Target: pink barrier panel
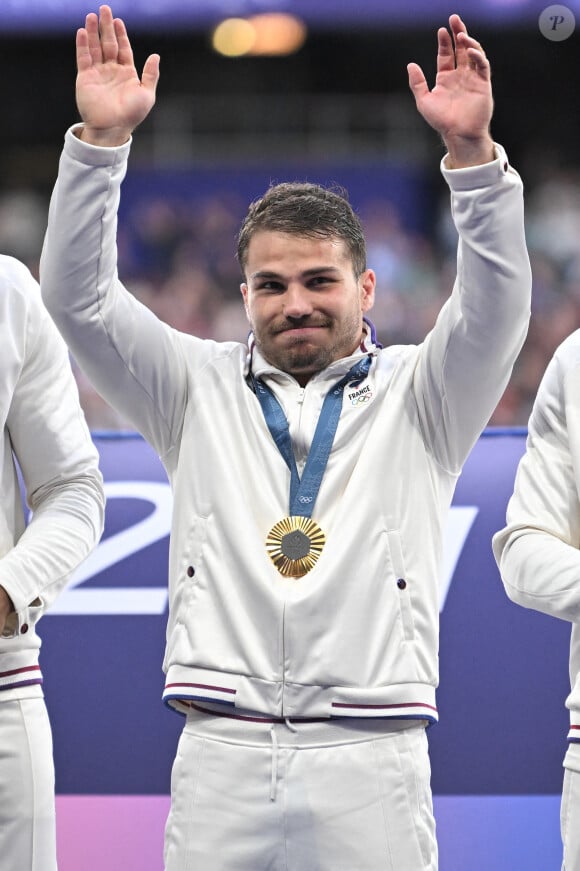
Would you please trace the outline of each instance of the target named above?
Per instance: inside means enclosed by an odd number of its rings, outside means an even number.
[[[169,796],[101,796],[59,795],[56,799],[58,858],[59,871],[138,871],[163,871],[163,835],[170,802]]]
[[[560,867],[561,849],[559,826],[560,795],[436,796],[433,801],[438,833],[441,871],[515,871],[543,871]],[[102,796],[58,795],[57,800],[57,823],[59,871],[163,871],[162,851],[164,826],[169,808],[169,796]]]

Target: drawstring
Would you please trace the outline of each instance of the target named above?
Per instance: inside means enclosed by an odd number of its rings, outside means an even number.
[[[276,801],[277,789],[279,745],[275,729],[276,724],[272,724],[270,731],[270,735],[272,747],[271,781],[270,786],[270,801]],[[284,718],[284,722],[287,728],[293,733],[297,733],[298,729],[294,726],[288,718]]]
[[[276,798],[277,777],[278,771],[278,742],[275,730],[275,724],[272,724],[270,734],[272,745],[271,783],[270,788],[270,800],[275,802]]]

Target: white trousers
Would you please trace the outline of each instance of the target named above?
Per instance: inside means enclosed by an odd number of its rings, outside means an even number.
[[[172,773],[172,804],[166,828],[165,849],[165,871],[437,871],[437,850],[430,784],[430,767],[425,729],[416,725],[402,729],[376,721],[256,724],[197,714],[189,715],[179,742]]]
[[[56,835],[52,736],[44,698],[22,700],[0,701],[0,868],[4,871],[56,871]]]
[[[566,767],[564,777],[560,817],[562,842],[563,842],[563,860],[562,871],[580,871],[580,773],[576,770]],[[570,763],[570,752],[566,758]],[[577,748],[572,748],[576,751],[577,756]]]

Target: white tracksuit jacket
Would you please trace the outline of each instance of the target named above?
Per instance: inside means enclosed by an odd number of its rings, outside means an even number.
[[[173,488],[174,504],[169,573],[170,608],[165,659],[165,701],[184,711],[188,701],[202,699],[277,717],[374,716],[436,718],[435,688],[438,681],[438,576],[444,523],[461,466],[502,394],[528,327],[531,280],[523,227],[521,181],[498,146],[496,161],[482,167],[443,172],[452,189],[454,215],[461,235],[457,285],[422,346],[376,348],[369,330],[364,350],[374,356],[364,404],[346,387],[340,423],[312,517],[326,534],[326,545],[315,567],[302,580],[283,579],[271,562],[264,546],[270,528],[289,513],[289,472],[269,433],[259,403],[246,381],[248,366],[271,386],[286,412],[299,468],[307,454],[325,393],[363,351],[336,362],[310,380],[305,388],[242,344],[201,340],[164,325],[124,289],[116,276],[116,213],[130,144],[111,149],[87,145],[68,131],[51,208],[40,273],[45,301],[71,349],[98,390],[129,419],[159,453]]]
[[[40,696],[42,679],[38,658],[41,641],[36,631],[36,623],[64,587],[70,575],[96,544],[103,529],[104,501],[102,480],[98,467],[98,457],[82,413],[66,347],[42,303],[40,289],[27,268],[12,257],[0,256],[0,579],[15,607],[0,638],[0,701]],[[26,527],[15,457],[21,471],[32,519]]]
[[[570,715],[569,741],[580,742],[580,331],[576,331],[562,343],[555,353],[542,380],[530,418],[526,451],[518,467],[513,495],[508,503],[506,527],[494,536],[493,547],[507,595],[517,604],[572,622],[570,657],[571,692],[566,702]]]

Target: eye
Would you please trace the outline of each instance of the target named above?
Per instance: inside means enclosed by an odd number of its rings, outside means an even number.
[[[320,289],[331,284],[335,283],[335,279],[329,276],[325,275],[320,275],[318,276],[314,276],[308,283],[308,287],[315,289]]]
[[[282,293],[285,289],[283,284],[281,282],[271,279],[265,280],[257,284],[255,289],[271,293]]]

